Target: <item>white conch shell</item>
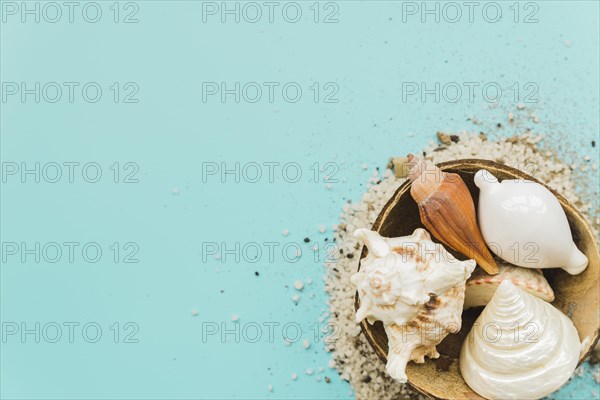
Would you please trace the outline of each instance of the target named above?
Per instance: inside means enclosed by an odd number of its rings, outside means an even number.
[[[450,332],[454,333],[460,330],[462,309],[464,298],[465,282],[475,267],[475,260],[458,261],[439,244],[432,242],[429,233],[422,229],[416,229],[411,236],[392,238],[383,238],[376,232],[365,229],[359,229],[354,232],[365,244],[369,250],[368,254],[361,262],[361,270],[351,277],[351,281],[357,288],[361,304],[356,314],[357,323],[366,318],[371,323],[378,319],[383,322],[388,338],[389,347],[387,369],[388,375],[401,382],[407,382],[405,370],[408,361],[424,362],[424,356],[437,357],[436,345]]]
[[[494,275],[490,275],[480,268],[476,269],[466,283],[464,309],[474,307],[487,305],[493,296],[496,290],[502,281],[508,280],[516,286],[525,291],[547,302],[552,302],[555,298],[554,293],[551,287],[541,271],[537,269],[525,268],[513,266],[503,261],[498,261],[499,274]]]
[[[539,399],[556,390],[569,379],[577,366],[581,346],[577,331],[570,319],[550,304],[518,288],[509,281],[505,280],[500,285],[491,301],[483,311],[462,346],[460,357],[460,369],[463,377],[468,385],[481,396],[491,399]]]
[[[478,206],[478,220],[485,242],[495,254],[512,264],[528,268],[562,268],[572,275],[581,273],[588,266],[588,258],[575,246],[565,213],[555,196],[543,185],[527,180],[505,180],[500,183],[489,171],[481,170],[476,173],[474,180],[480,191]]]

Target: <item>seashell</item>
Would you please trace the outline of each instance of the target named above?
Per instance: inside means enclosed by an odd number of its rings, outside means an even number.
[[[581,346],[576,328],[568,317],[548,303],[518,288],[506,279],[499,286],[491,301],[480,315],[462,346],[460,357],[460,370],[465,381],[473,390],[482,396],[491,399],[537,399],[546,396],[559,388],[571,377],[578,363]]]
[[[550,302],[554,301],[555,296],[551,287],[541,271],[536,269],[517,267],[503,261],[497,262],[499,270],[498,275],[491,275],[480,269],[476,269],[466,283],[464,309],[480,306],[484,306],[488,304],[492,298],[496,290],[503,280],[508,280],[516,286],[525,291],[545,301]]]
[[[498,269],[494,260],[486,245],[477,223],[474,203],[470,193],[462,178],[457,174],[444,172],[431,163],[419,159],[411,154],[408,158],[411,165],[409,177],[412,183],[410,193],[418,205],[421,222],[437,239],[466,256],[475,260],[480,267],[490,274],[498,274]]]
[[[367,229],[359,229],[354,232],[365,244],[369,250],[367,256],[361,260],[361,269],[350,280],[357,289],[360,302],[356,315],[357,323],[365,318],[372,324],[377,320],[382,321],[387,334],[389,348],[386,368],[389,375],[400,382],[407,382],[405,367],[410,360],[420,363],[424,362],[425,355],[434,358],[439,357],[435,346],[449,333],[457,333],[460,329],[465,286],[465,282],[475,267],[475,260],[459,261],[444,249],[442,245],[432,242],[429,233],[423,229],[417,229],[409,236],[390,238],[381,237],[378,233]]]
[[[478,214],[481,230],[486,243],[495,254],[512,264],[528,268],[562,268],[572,275],[581,273],[588,266],[588,259],[577,247],[573,241],[568,221],[564,211],[555,196],[543,185],[527,180],[503,180],[501,184],[496,177],[486,170],[479,170],[475,175],[475,183],[480,190]]]

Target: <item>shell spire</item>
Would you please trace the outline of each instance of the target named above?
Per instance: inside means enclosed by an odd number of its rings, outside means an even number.
[[[477,223],[474,203],[469,191],[461,177],[457,174],[444,172],[433,164],[409,154],[408,158],[410,169],[408,177],[411,181],[411,195],[418,205],[422,223],[437,239],[466,256],[473,259],[488,273],[493,275],[499,272],[497,265],[487,247]]]

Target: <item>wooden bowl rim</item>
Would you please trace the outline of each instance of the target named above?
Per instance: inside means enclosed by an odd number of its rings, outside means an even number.
[[[541,184],[552,192],[560,202],[561,206],[569,211],[585,229],[587,233],[593,232],[588,222],[580,211],[564,197],[553,189],[531,176],[518,169],[490,160],[471,158],[473,159],[461,159],[444,162],[436,164],[441,170],[460,169],[467,165],[477,168],[485,169],[491,167],[509,174]],[[410,189],[411,181],[407,179],[404,183],[401,184],[384,206],[373,224],[371,229],[378,232],[384,222],[394,206],[396,205],[401,194]],[[377,344],[365,319],[363,319],[360,323],[362,333],[364,334],[369,344],[375,351],[382,362],[387,363],[387,356]],[[590,354],[600,339],[600,323],[591,345],[586,353],[580,356],[578,365],[582,363]],[[408,384],[420,393],[432,399],[441,399],[430,393],[424,388],[418,386],[409,379]],[[363,244],[360,255],[357,272],[360,270],[362,260],[366,255],[366,248]],[[356,291],[355,296],[355,311],[360,307],[360,300]],[[598,243],[594,238],[593,243],[596,253],[600,253],[600,249]]]

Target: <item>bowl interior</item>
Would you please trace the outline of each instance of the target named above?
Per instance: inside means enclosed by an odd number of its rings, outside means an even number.
[[[597,342],[600,331],[599,305],[600,295],[600,256],[597,242],[591,228],[580,213],[564,198],[549,188],[555,194],[566,213],[574,240],[578,248],[589,258],[589,265],[583,273],[573,276],[560,269],[547,269],[543,271],[555,293],[555,300],[552,304],[572,319],[579,333],[583,346],[580,362],[587,356]],[[439,359],[427,359],[424,364],[409,363],[406,371],[410,385],[422,393],[434,398],[449,399],[463,398],[474,399],[482,398],[470,389],[460,375],[458,358],[463,341],[482,309],[481,307],[463,312],[462,329],[458,334],[449,334],[438,346],[438,350],[441,355]],[[421,223],[417,205],[410,195],[410,181],[406,181],[383,208],[372,229],[387,237],[409,236],[417,228],[425,228]],[[442,170],[459,174],[465,182],[471,193],[476,207],[478,203],[479,190],[474,183],[474,174],[481,169],[487,169],[501,180],[523,178],[538,182],[536,179],[516,169],[488,160],[469,159],[442,163],[438,165]],[[388,350],[387,337],[380,321],[372,325],[363,320],[360,325],[369,342],[382,360],[386,363]],[[455,257],[462,260],[467,258],[445,246]],[[363,247],[361,259],[366,256],[367,248]],[[356,295],[356,308],[360,304]]]

